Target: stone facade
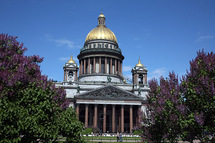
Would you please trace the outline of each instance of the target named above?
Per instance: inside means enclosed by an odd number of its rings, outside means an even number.
[[[79,67],[72,58],[67,62],[63,68],[64,70],[64,78],[63,82],[57,82],[55,83],[57,87],[64,87],[71,106],[76,110],[79,120],[83,122],[86,127],[96,127],[105,132],[132,132],[132,129],[137,125],[140,120],[139,111],[145,112],[145,107],[147,103],[146,96],[150,90],[147,84],[147,69],[139,62],[132,70],[132,83],[128,83],[124,78],[122,72],[122,66],[124,57],[121,50],[118,45],[116,38],[113,32],[105,26],[105,18],[102,12],[98,17],[99,25],[89,33],[85,41],[85,43],[78,56],[79,62]]]

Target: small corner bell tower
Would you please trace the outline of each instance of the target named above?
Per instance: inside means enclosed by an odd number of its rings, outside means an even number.
[[[133,68],[131,72],[132,72],[132,76],[133,86],[133,88],[137,87],[135,88],[138,89],[145,86],[146,84],[147,86],[147,71],[148,71],[144,65],[140,62],[140,58],[137,65],[136,63],[136,66]]]
[[[78,80],[77,75],[78,71],[78,67],[75,61],[74,62],[72,55],[70,59],[67,63],[66,62],[63,68],[64,72],[64,82],[76,82]]]

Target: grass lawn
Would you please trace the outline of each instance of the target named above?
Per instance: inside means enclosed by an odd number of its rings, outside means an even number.
[[[113,143],[114,141],[117,142],[117,138],[115,137],[100,136],[86,136],[84,137],[86,141],[92,143],[96,143],[104,141],[107,142],[109,141]],[[141,138],[139,137],[123,137],[123,142],[130,142],[128,143],[140,142],[141,140]]]
[[[88,143],[96,143],[100,142],[111,143],[117,143],[117,139],[118,138],[114,137],[109,136],[111,137],[103,136],[84,136],[85,141]],[[123,142],[131,143],[140,142],[141,140],[141,138],[139,137],[123,137]],[[59,141],[57,142],[59,143],[63,143],[65,140],[65,138],[63,138]]]

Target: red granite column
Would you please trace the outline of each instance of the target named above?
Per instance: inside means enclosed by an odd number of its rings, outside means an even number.
[[[101,57],[99,57],[99,73],[101,73]]]
[[[96,129],[97,125],[97,104],[95,104],[94,107],[94,121],[93,125]]]
[[[84,74],[86,74],[86,67],[85,69],[86,65],[86,59],[84,59]]]
[[[115,105],[112,105],[112,131],[114,134],[115,130]]]
[[[121,62],[121,75],[122,73],[122,60]]]
[[[82,64],[83,64],[81,59],[80,61],[80,67],[79,76],[82,75]]]
[[[106,132],[106,105],[103,105],[103,132]]]
[[[93,73],[96,73],[96,58],[94,56],[93,61]]]
[[[116,73],[117,69],[116,71],[117,67],[117,59],[115,59],[115,69],[114,74],[116,74]]]
[[[85,107],[85,127],[88,127],[88,104],[86,104]]]
[[[130,131],[132,134],[133,124],[133,107],[134,106],[130,105]]]
[[[120,64],[120,60],[118,60],[118,75],[120,75],[120,66],[121,68]]]
[[[79,104],[76,104],[76,112],[78,120],[79,120]]]
[[[90,74],[90,58],[88,58],[88,74]]]
[[[121,105],[121,131],[123,134],[124,130],[124,105]]]
[[[105,75],[107,72],[107,57],[105,57]]]
[[[110,74],[113,74],[112,69],[112,58],[110,58]]]

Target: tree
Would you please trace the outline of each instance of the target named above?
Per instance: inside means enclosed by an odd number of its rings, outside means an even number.
[[[1,142],[42,142],[57,141],[58,135],[63,134],[62,128],[61,124],[70,125],[75,125],[71,123],[75,123],[77,125],[68,127],[69,129],[74,128],[81,131],[83,126],[79,122],[75,117],[75,113],[71,109],[67,110],[66,109],[69,103],[66,99],[66,95],[64,90],[60,88],[55,88],[54,83],[53,85],[52,81],[47,80],[47,77],[41,74],[39,63],[41,63],[43,59],[38,56],[24,56],[24,53],[27,49],[22,47],[24,46],[17,41],[16,42],[16,37],[10,36],[4,34],[0,34],[0,103],[0,138]],[[72,137],[81,138],[80,134]],[[64,120],[66,115],[68,115],[68,119]]]
[[[143,118],[142,124],[141,125],[143,132],[143,137],[142,135],[143,142],[158,142],[156,143],[164,142],[167,140],[170,142],[176,142],[178,139],[178,134],[179,136],[181,130],[181,126],[180,121],[184,119],[185,117],[186,112],[186,108],[183,102],[182,101],[181,95],[182,95],[181,91],[181,87],[178,81],[178,77],[176,76],[174,72],[170,73],[169,74],[169,78],[165,79],[162,76],[159,81],[159,84],[156,79],[150,80],[149,85],[151,90],[148,97],[147,98],[148,100],[147,113]]]
[[[62,113],[58,121],[58,125],[60,128],[60,134],[65,137],[66,137],[66,141],[69,142],[76,143],[80,143],[84,142],[83,138],[79,135],[82,134],[83,134],[83,124],[79,121],[77,119],[76,113],[73,108],[70,107]]]
[[[143,141],[152,142],[163,142],[166,140],[173,142],[177,141],[177,136],[184,140],[192,142],[196,138],[204,142],[215,142],[215,95],[215,55],[213,52],[209,53],[205,53],[203,49],[202,51],[197,52],[197,56],[194,60],[190,61],[190,71],[187,71],[186,75],[182,77],[181,83],[179,84],[177,75],[176,77],[174,73],[169,73],[169,78],[165,79],[161,76],[159,83],[154,79],[148,82],[151,90],[148,97],[148,103],[147,112],[145,116],[143,116],[143,120],[141,125],[143,133]]]
[[[190,138],[194,139],[196,137],[202,141],[202,142],[210,140],[209,138],[212,137],[211,141],[215,142],[215,137],[210,135],[215,133],[215,78],[215,55],[213,52],[207,53],[205,53],[203,49],[202,51],[197,52],[197,56],[194,60],[190,61],[190,71],[187,71],[187,73],[183,78],[182,85],[183,83],[184,100],[189,112],[188,116],[192,117],[189,119],[192,121],[190,125],[186,130],[187,134],[186,138]]]

